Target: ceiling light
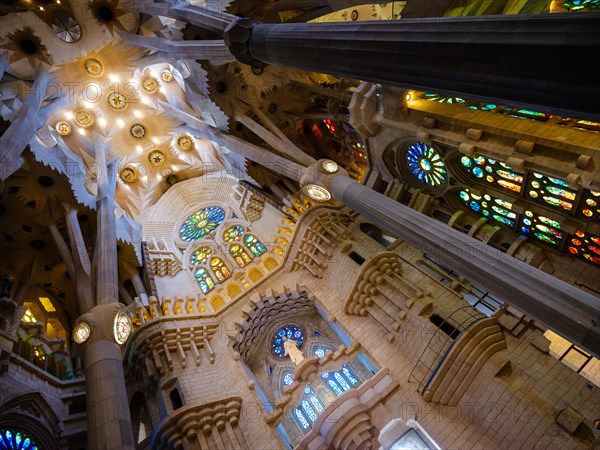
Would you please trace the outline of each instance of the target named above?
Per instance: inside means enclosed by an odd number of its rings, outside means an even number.
[[[339,169],[339,167],[337,163],[331,160],[323,160],[321,164],[322,169],[327,173],[336,173]]]
[[[119,80],[119,79],[118,75],[114,74],[110,74],[109,77],[110,81],[114,83],[118,82]]]
[[[124,123],[123,119],[117,119],[117,121],[116,122],[118,126],[122,128],[123,127],[125,123]]]
[[[322,187],[314,184],[309,184],[302,187],[303,192],[307,195],[312,199],[316,201],[321,201],[321,202],[329,200],[331,197],[329,191]]]
[[[98,121],[99,125],[102,127],[106,126],[106,119],[102,118],[101,117]]]
[[[65,114],[65,118],[68,120],[72,120],[74,116],[72,112],[68,111]]]
[[[135,117],[140,118],[143,116],[142,112],[138,110],[134,110],[133,113]]]
[[[86,130],[82,128],[79,128],[78,131],[81,135],[85,135],[86,134]]]

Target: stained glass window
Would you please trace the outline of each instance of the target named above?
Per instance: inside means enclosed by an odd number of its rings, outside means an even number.
[[[323,413],[324,408],[321,402],[310,385],[307,385],[304,390],[305,398],[306,399],[307,397],[314,408],[317,412],[319,415],[322,411]]]
[[[413,143],[407,150],[406,157],[407,166],[410,172],[418,181],[428,186],[435,187],[445,183],[447,179],[447,171],[440,155],[433,147],[421,142]]]
[[[203,264],[207,262],[212,253],[212,249],[208,247],[202,247],[194,251],[190,258],[191,264],[196,265]]]
[[[13,430],[5,429],[0,429],[0,450],[38,450],[38,446],[34,443],[33,439],[29,437],[22,432]]]
[[[239,240],[243,234],[244,230],[244,227],[238,225],[234,226],[233,226],[226,229],[223,234],[223,238],[225,242],[233,242]]]
[[[460,161],[465,171],[473,178],[479,182],[483,182],[498,187],[517,193],[521,193],[524,176],[514,170],[509,166],[504,163],[491,159],[480,156],[473,158],[466,156],[462,156]]]
[[[304,335],[301,329],[297,327],[292,325],[288,325],[288,326],[280,328],[276,333],[273,339],[272,344],[272,350],[276,356],[284,357],[283,339],[284,335],[287,339],[294,339],[298,344],[298,348],[302,348],[301,347],[304,341]]]
[[[560,210],[571,211],[573,207],[576,197],[576,191],[567,183],[562,180],[533,172],[528,184],[527,197],[542,204],[556,208]]]
[[[335,371],[334,376],[335,379],[342,388],[345,391],[350,389],[350,385],[348,383],[337,371],[336,373]]]
[[[337,128],[336,122],[331,120],[332,119],[324,119],[323,122],[325,126],[331,134],[334,134]]]
[[[322,347],[316,347],[314,350],[314,354],[320,358],[323,358],[325,355],[327,351],[328,350]]]
[[[195,212],[187,218],[181,227],[179,235],[183,241],[190,242],[209,236],[222,222],[225,218],[225,211],[219,207],[208,207]]]
[[[581,231],[576,231],[574,236],[571,239],[569,243],[568,250],[571,254],[600,267],[600,237]]]
[[[211,269],[219,282],[221,282],[225,280],[231,276],[231,273],[227,267],[224,263],[220,258],[212,258],[210,262]]]
[[[506,201],[486,194],[482,196],[474,194],[467,189],[460,191],[459,196],[462,201],[469,209],[478,214],[492,219],[502,224],[510,227],[514,227],[517,216],[512,210],[512,203]]]
[[[465,100],[461,98],[448,96],[440,94],[434,93],[426,93],[424,97],[428,100],[433,101],[440,103],[445,103],[452,104],[461,103],[459,104],[465,103]]]
[[[327,382],[328,387],[333,391],[336,396],[338,396],[342,394],[342,391],[340,387],[333,380],[329,379]]]
[[[565,233],[561,230],[561,226],[559,222],[549,218],[535,214],[527,209],[521,219],[520,232],[526,235],[531,236],[540,241],[558,248],[561,244]]]
[[[600,220],[600,191],[586,190],[583,192],[584,197],[579,208],[578,215],[587,219],[593,219]]]
[[[341,395],[345,391],[352,389],[348,381],[350,380],[351,385],[358,384],[358,380],[356,378],[347,367],[343,366],[342,368],[342,372],[347,372],[352,377],[348,377],[348,380],[340,373],[336,371],[337,372],[325,372],[321,374],[321,378],[325,381],[328,386],[334,393],[337,396]]]
[[[247,265],[251,260],[251,259],[247,252],[239,245],[235,244],[235,245],[231,246],[229,251],[238,265],[239,267],[243,267]]]
[[[244,237],[244,242],[245,244],[255,256],[259,256],[266,252],[266,247],[253,235],[249,234]]]
[[[591,10],[600,10],[600,0],[568,0],[563,3],[563,5],[569,12],[582,10],[586,9]]]
[[[215,287],[215,283],[204,268],[200,268],[195,272],[195,276],[198,282],[203,293],[206,294]]]
[[[285,372],[282,377],[282,383],[284,386],[288,386],[292,384],[293,383],[293,379],[292,372],[288,372],[290,371],[286,372]]]
[[[303,400],[301,403],[302,408],[310,420],[312,422],[316,421],[317,417],[317,415],[307,400]]]
[[[342,367],[342,372],[345,377],[349,380],[352,385],[354,385],[358,383],[358,379],[357,379],[349,368],[345,365],[343,366]]]
[[[301,427],[304,429],[308,429],[310,425],[308,421],[302,412],[299,408],[295,408],[294,410],[294,414]]]

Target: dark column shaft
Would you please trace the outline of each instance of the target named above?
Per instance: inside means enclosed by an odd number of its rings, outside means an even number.
[[[591,66],[600,52],[600,13],[525,15],[408,19],[395,21],[293,24],[254,24],[247,44],[249,56],[265,63],[327,73],[334,75],[475,99],[584,119],[600,120],[600,92],[597,75]],[[230,41],[236,41],[233,31]]]

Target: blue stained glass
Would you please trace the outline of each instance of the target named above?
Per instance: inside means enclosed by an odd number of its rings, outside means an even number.
[[[337,397],[338,396],[342,394],[342,390],[340,388],[337,384],[337,383],[330,379],[326,381],[329,387],[334,393]]]
[[[485,217],[488,217],[490,213],[486,210],[483,210],[482,213]]]
[[[514,221],[502,216],[494,214],[492,217],[497,221],[506,225],[510,226],[514,226]]]
[[[321,376],[323,379],[327,379],[329,377],[329,373],[326,372],[321,375]]]
[[[324,357],[326,353],[326,349],[322,347],[318,347],[314,349],[314,354],[320,358],[322,358]]]
[[[303,413],[297,408],[294,411],[296,418],[300,424],[303,429],[308,429],[310,425]]]
[[[478,202],[472,201],[469,204],[470,208],[476,212],[479,212],[481,208],[480,204]]]
[[[555,184],[569,188],[571,188],[571,186],[567,183],[559,179],[551,177],[548,177],[548,180]]]
[[[288,386],[292,384],[293,382],[293,377],[291,372],[287,372],[283,375],[282,380],[283,385]]]
[[[460,194],[459,193],[461,199],[466,202],[467,201],[470,199],[469,194],[465,191],[461,191]]]
[[[531,232],[530,231],[530,229],[526,227],[523,227],[521,228],[522,232],[527,233]]]
[[[478,178],[482,178],[484,175],[484,171],[479,167],[475,167],[472,171],[474,175]]]
[[[292,339],[296,341],[300,349],[304,340],[304,336],[302,330],[295,326],[290,326],[292,325],[281,328],[276,332],[272,342],[272,350],[276,356],[283,357],[284,355],[283,343],[284,343],[283,339],[284,335],[287,339]]]
[[[343,377],[337,372],[335,372],[334,376],[335,380],[339,383],[344,390],[345,391],[350,389],[350,387],[349,385]]]
[[[0,429],[0,449],[7,450],[37,450],[38,448],[32,440],[23,433],[19,431],[13,431],[6,429]]]
[[[317,411],[319,413],[323,412],[324,409],[321,403],[318,398],[314,395],[310,395],[310,400],[314,407]]]
[[[407,166],[413,175],[421,182],[430,186],[439,186],[445,182],[447,173],[443,162],[439,153],[433,148],[422,142],[418,142],[413,144],[408,148],[406,156]]]
[[[352,385],[354,385],[358,383],[358,381],[354,375],[350,370],[348,367],[344,366],[342,368],[342,372]]]
[[[531,220],[530,220],[526,218],[524,218],[523,221],[524,224],[528,226],[530,226],[532,224]]]
[[[317,419],[317,415],[314,410],[310,405],[307,400],[303,400],[301,403],[302,408],[307,415],[311,422],[313,422]]]
[[[472,162],[470,158],[466,156],[462,156],[460,160],[463,166],[468,168],[472,166]]]

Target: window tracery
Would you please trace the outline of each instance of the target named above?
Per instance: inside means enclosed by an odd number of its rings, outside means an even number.
[[[28,436],[23,432],[12,429],[0,429],[0,450],[39,450],[37,445],[32,438]]]
[[[562,210],[569,211],[573,209],[577,194],[576,190],[572,188],[569,184],[557,178],[546,176],[536,172],[533,172],[528,184],[528,188],[527,197],[532,200],[543,205]]]
[[[239,267],[244,267],[251,262],[251,258],[245,250],[239,245],[235,244],[230,247],[229,251],[232,256]]]
[[[199,268],[195,273],[195,277],[200,287],[201,291],[205,294],[212,290],[215,286],[214,280],[211,278],[207,271],[203,268]]]
[[[182,225],[179,234],[180,238],[187,242],[191,242],[210,236],[215,231],[225,218],[225,212],[222,208],[214,206],[201,209],[188,216]]]
[[[491,159],[480,156],[472,158],[463,155],[460,159],[461,164],[470,177],[479,182],[482,182],[519,194],[521,193],[524,179],[524,175],[515,171],[509,166],[504,163]]]
[[[255,256],[259,256],[266,252],[266,248],[255,236],[251,234],[247,234],[244,238],[244,242],[246,246]]]
[[[228,228],[224,231],[223,236],[223,240],[228,243],[237,241],[241,238],[244,232],[244,227],[237,225]]]
[[[406,164],[409,172],[414,179],[425,186],[436,187],[444,184],[447,180],[447,172],[443,161],[439,152],[432,147],[422,142],[416,142],[409,146],[406,152]]]
[[[219,282],[222,282],[231,277],[231,273],[227,267],[224,263],[221,258],[216,257],[211,259],[210,263],[211,269]]]
[[[199,248],[193,252],[190,258],[191,265],[196,265],[205,264],[208,260],[212,253],[212,249],[208,247],[204,246]]]
[[[271,347],[274,354],[279,357],[284,357],[283,341],[283,337],[294,340],[298,343],[298,347],[301,348],[305,338],[303,331],[298,327],[293,325],[289,325],[279,329],[275,334],[274,338],[273,338]]]

